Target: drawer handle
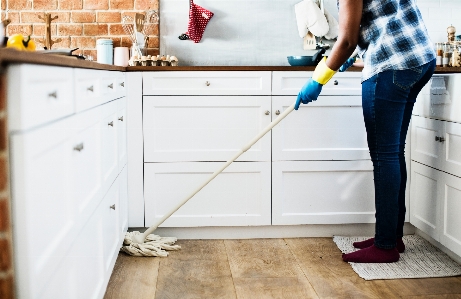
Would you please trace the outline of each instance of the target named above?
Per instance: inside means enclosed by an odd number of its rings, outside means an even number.
[[[81,144],[76,145],[74,148],[75,151],[79,151],[80,153],[81,149],[82,151],[84,147],[83,143],[79,143]]]
[[[211,83],[208,81],[206,81],[205,84],[206,86],[210,86]]]
[[[123,116],[122,116],[118,118],[119,121],[123,121]]]
[[[435,137],[435,141],[442,142],[446,141],[445,140],[445,138],[437,136]]]
[[[120,82],[120,86],[125,87],[125,85],[123,81],[121,84]]]
[[[112,83],[108,85],[108,88],[113,89],[113,83]]]
[[[338,85],[340,83],[336,80],[334,80],[333,84],[336,85]]]
[[[108,123],[108,126],[112,126],[113,128],[113,121],[112,121]]]
[[[55,91],[53,92],[49,94],[48,93],[48,97],[52,98],[57,99],[57,92]]]
[[[88,91],[94,92],[94,88],[95,87],[91,86],[87,88],[87,92]]]
[[[265,113],[265,115],[269,115],[270,113],[270,111],[266,110]]]
[[[280,110],[276,110],[275,114],[278,115],[280,115]]]
[[[110,210],[111,209],[115,210],[115,204],[114,204],[110,206]]]

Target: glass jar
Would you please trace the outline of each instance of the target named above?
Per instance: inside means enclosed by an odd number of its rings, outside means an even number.
[[[443,52],[443,43],[436,43],[436,66],[442,66]]]
[[[107,64],[112,65],[113,63],[113,41],[110,39],[98,39],[96,43],[97,51],[97,62],[103,64]]]

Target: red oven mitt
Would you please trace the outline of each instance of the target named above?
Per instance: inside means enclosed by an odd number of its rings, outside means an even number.
[[[200,42],[206,27],[208,23],[214,14],[210,11],[196,4],[191,0],[190,3],[188,29],[187,33],[188,37],[196,43]]]

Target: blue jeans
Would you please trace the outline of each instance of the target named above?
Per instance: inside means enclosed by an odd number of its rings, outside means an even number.
[[[396,247],[396,239],[403,237],[403,228],[406,210],[405,205],[405,193],[407,174],[404,153],[405,142],[413,107],[418,94],[430,79],[435,69],[435,60],[422,66],[405,70],[393,70],[381,72],[362,83],[362,102],[364,119],[366,128],[368,145],[374,169],[375,205],[376,211],[375,246],[384,249],[390,249]]]

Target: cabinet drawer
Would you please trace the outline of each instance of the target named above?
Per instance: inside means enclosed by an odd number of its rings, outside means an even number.
[[[426,86],[422,90],[418,96],[413,112],[413,114],[432,118],[457,122],[461,122],[461,75],[457,74],[438,74],[433,76]]]
[[[372,161],[281,161],[272,163],[272,224],[277,225],[312,224],[373,223],[375,219],[373,171]]]
[[[9,101],[8,106],[8,111],[9,129],[13,131],[20,130],[24,130],[56,120],[74,113],[73,72],[71,68],[30,65],[16,65],[8,67],[8,77],[7,97],[14,100]]]
[[[308,105],[301,105],[298,110],[294,111],[275,127],[272,131],[272,161],[301,160],[357,160],[370,159],[369,150],[367,144],[366,133],[361,104],[361,96],[349,96],[345,97],[333,96],[321,96],[318,100]],[[297,100],[295,96],[272,97],[273,120],[277,116],[276,114],[283,111]]]
[[[219,226],[271,225],[271,200],[270,193],[271,187],[270,162],[254,162],[252,163],[233,163],[212,181],[162,224],[163,227]],[[146,226],[152,225],[156,219],[160,218],[210,177],[215,171],[221,167],[222,163],[203,162],[191,163],[144,163],[144,180],[145,216]]]
[[[440,121],[417,116],[412,116],[411,139],[411,159],[418,162],[440,170],[443,166],[444,155],[443,150],[443,142],[436,141],[436,138],[445,138],[444,129],[444,123]]]
[[[271,119],[270,112],[270,96],[243,96],[235,97],[215,96],[201,97],[145,96],[143,102],[144,161],[149,162],[219,161],[227,161],[270,123]],[[237,161],[270,161],[271,153],[271,134],[267,134],[251,148],[240,157]]]
[[[271,72],[241,72],[237,71],[227,72],[216,71],[210,72],[196,71],[198,72],[143,72],[143,94],[146,95],[271,95]]]
[[[313,72],[286,72],[274,71],[272,81],[273,82],[272,89],[272,95],[297,95],[308,79],[312,77]],[[338,73],[324,86],[323,86],[321,95],[361,95],[361,72],[346,72],[344,73]]]
[[[77,112],[83,111],[101,104],[104,102],[103,95],[102,84],[101,80],[105,71],[82,69],[75,69],[75,92],[76,98],[75,103]]]

